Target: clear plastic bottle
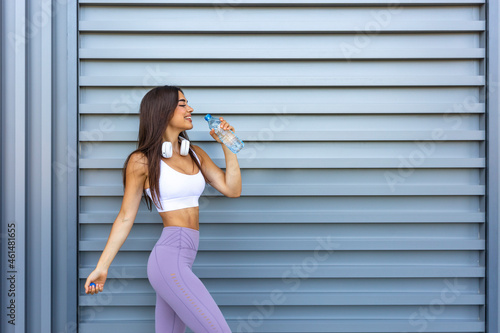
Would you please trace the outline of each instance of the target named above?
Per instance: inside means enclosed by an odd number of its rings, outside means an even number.
[[[214,118],[208,113],[204,118],[208,123],[210,130],[213,128],[220,139],[233,153],[237,153],[244,147],[244,143],[237,137],[233,131],[229,130],[224,130],[220,129],[220,120]]]

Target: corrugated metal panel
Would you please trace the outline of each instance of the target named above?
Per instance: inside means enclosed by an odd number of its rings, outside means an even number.
[[[76,43],[77,3],[51,0],[27,0],[23,1],[1,1],[0,6],[0,219],[0,300],[1,308],[0,333],[22,333],[73,332],[77,325],[77,210],[77,133],[76,72],[77,50]]]
[[[248,145],[238,154],[243,178],[243,195],[237,199],[226,198],[208,186],[200,202],[200,250],[192,268],[213,295],[234,332],[483,332],[485,327],[484,252],[485,195],[484,1],[404,1],[398,5],[388,1],[364,1],[353,5],[347,1],[244,1],[222,3],[218,1],[116,1],[80,0],[79,22],[80,92],[80,179],[79,232],[80,266],[80,332],[153,332],[155,298],[146,276],[146,260],[161,231],[161,218],[141,205],[134,227],[110,268],[107,291],[97,297],[84,294],[83,284],[99,258],[122,200],[121,169],[125,157],[135,148],[138,126],[138,102],[153,85],[179,84],[192,102],[194,129],[188,134],[223,168],[223,152],[208,134],[203,116],[208,113],[224,115]]]

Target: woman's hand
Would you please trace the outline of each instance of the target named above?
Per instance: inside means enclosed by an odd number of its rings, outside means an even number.
[[[89,291],[92,294],[96,294],[103,291],[103,287],[107,277],[107,270],[103,270],[99,269],[96,268],[88,277],[85,284],[85,290],[88,295]],[[96,286],[89,287],[90,283],[94,282]]]
[[[220,117],[219,120],[221,121],[220,126],[221,129],[226,130],[230,130],[234,132],[236,132],[235,131],[234,127],[229,125],[223,118],[224,117]],[[210,131],[210,135],[218,142],[222,144],[223,143],[215,132],[215,128]]]

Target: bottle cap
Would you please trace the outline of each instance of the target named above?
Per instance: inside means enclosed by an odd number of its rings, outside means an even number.
[[[213,117],[209,114],[208,114],[203,118],[207,121],[211,118]]]

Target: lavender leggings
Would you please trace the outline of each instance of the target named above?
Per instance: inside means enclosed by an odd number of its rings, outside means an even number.
[[[166,226],[163,230],[149,257],[147,265],[147,275],[150,283],[156,292],[155,333],[184,333],[187,325],[194,333],[232,333],[219,308],[204,285],[191,269],[198,250],[199,240],[199,231],[188,227],[172,226]]]

